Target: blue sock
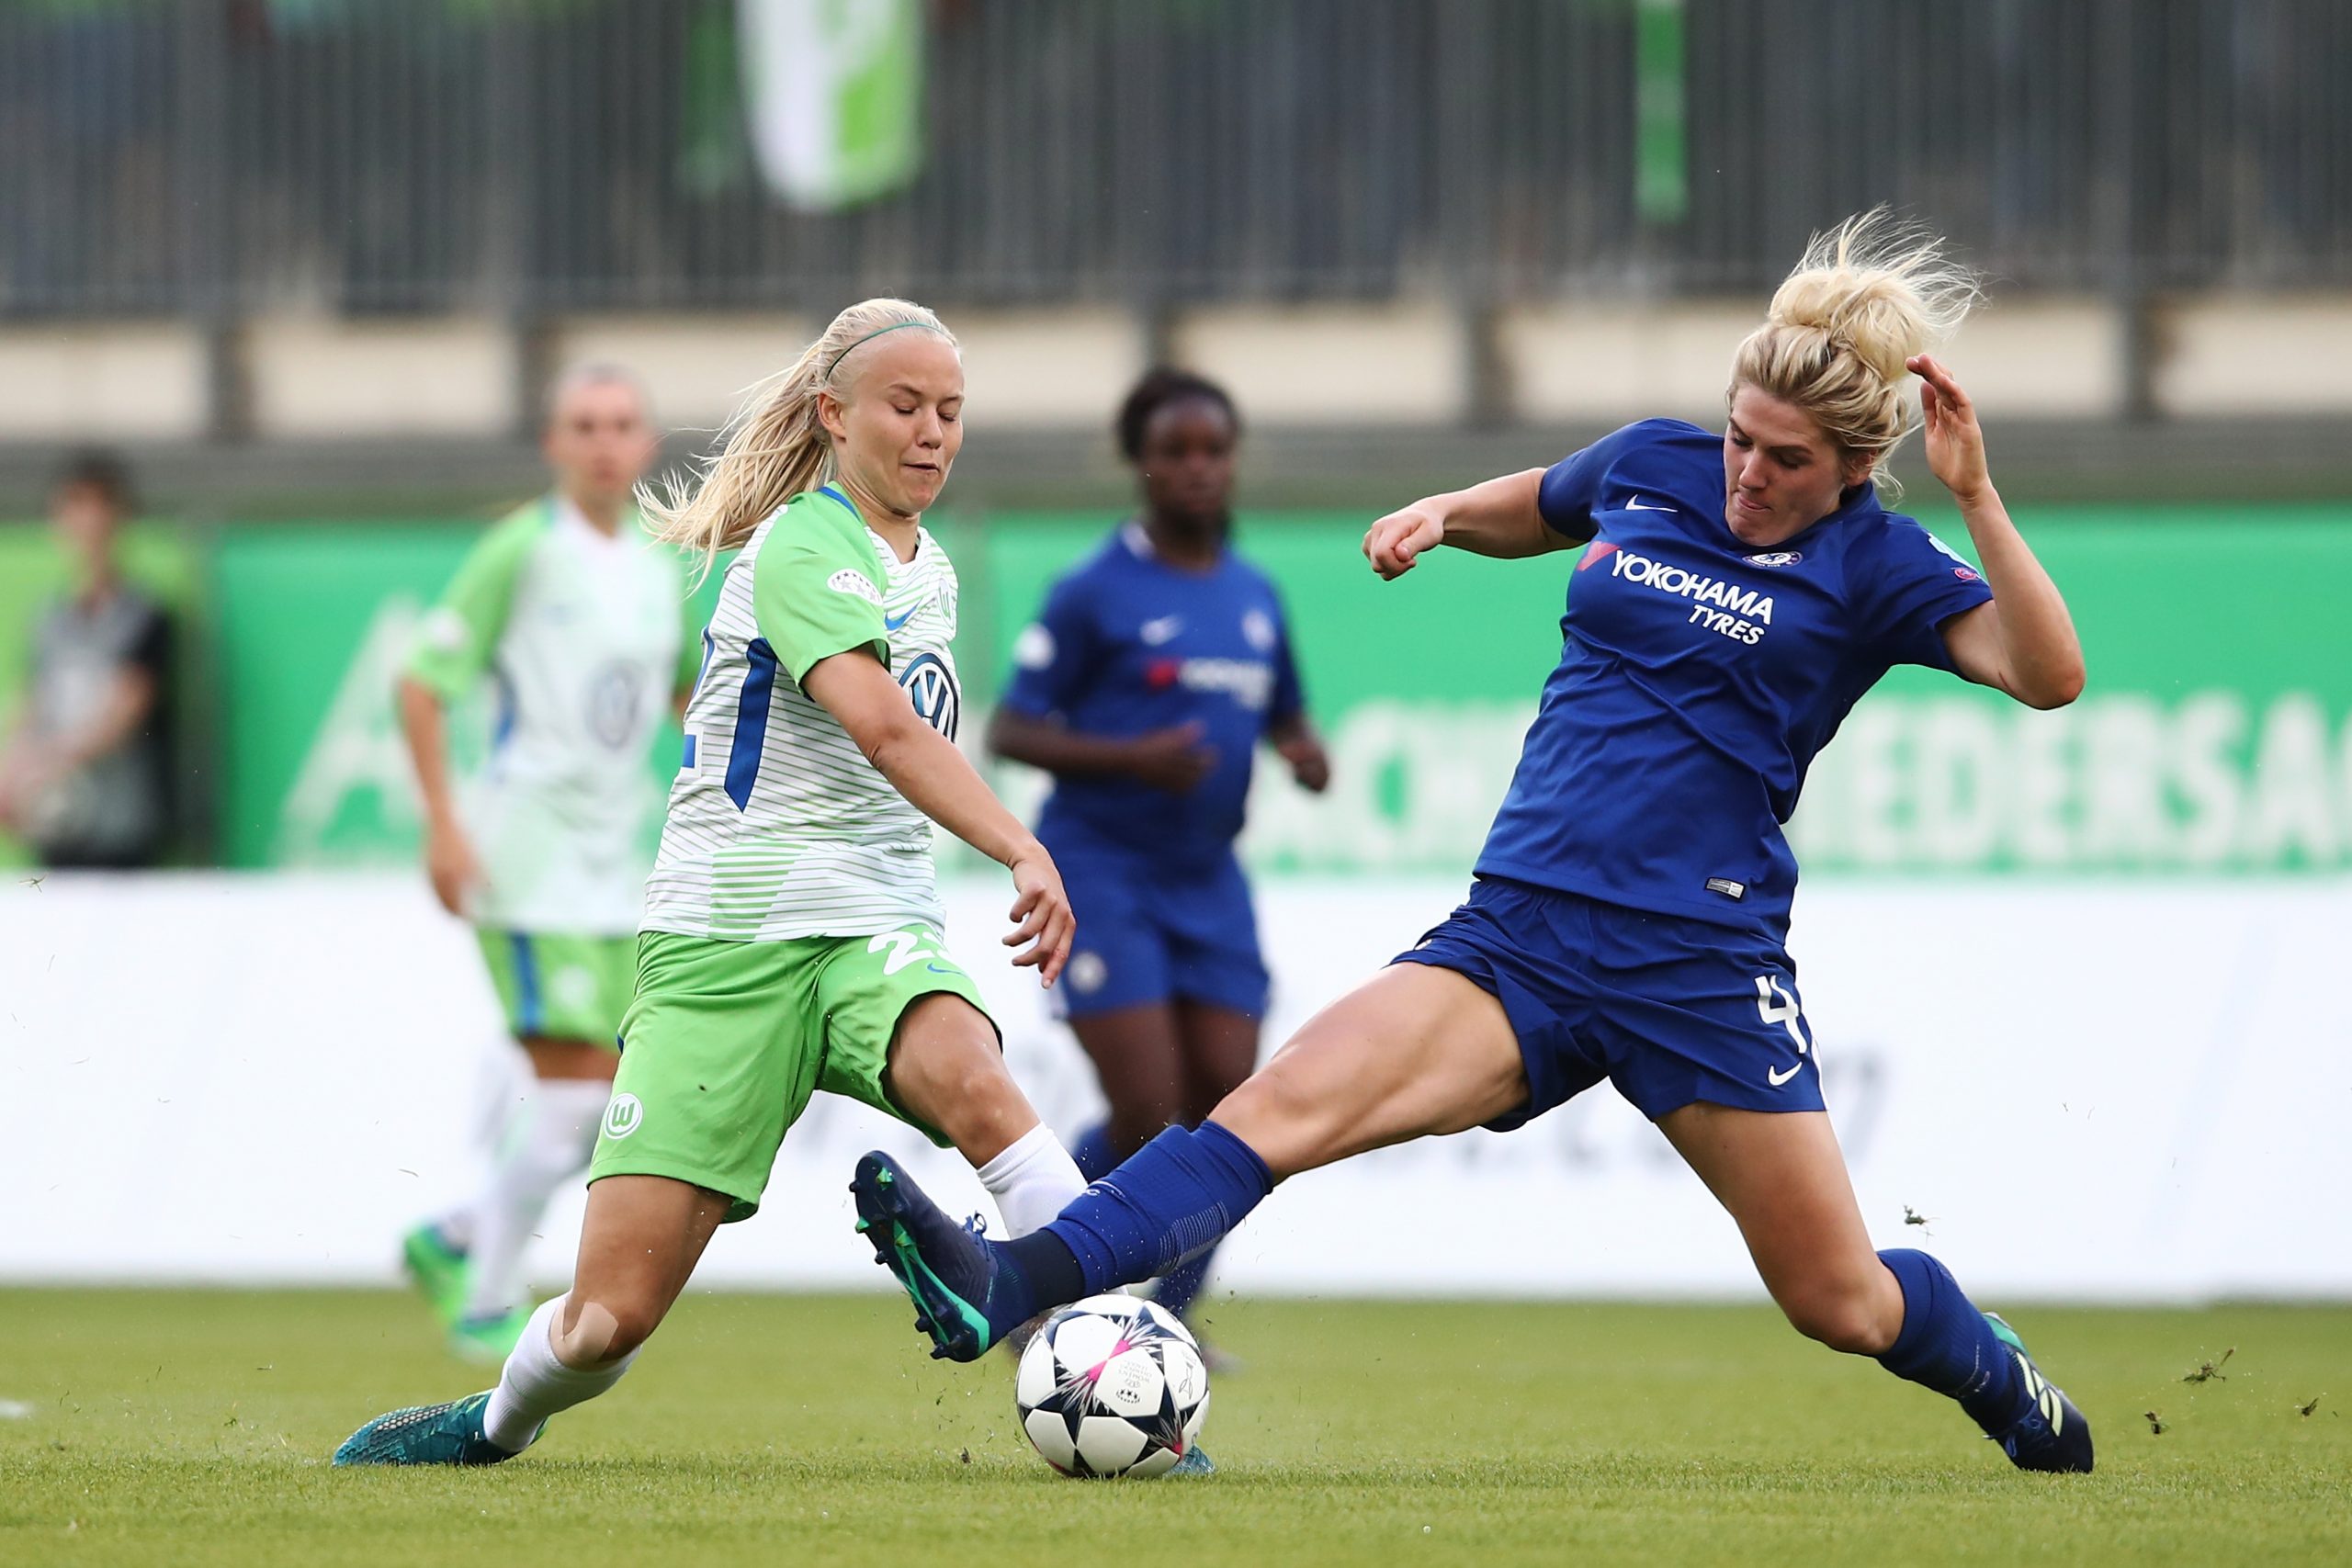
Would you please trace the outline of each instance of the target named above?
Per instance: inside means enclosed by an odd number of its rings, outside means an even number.
[[[1887,1371],[1955,1399],[1987,1433],[2002,1432],[2025,1413],[2029,1396],[2015,1359],[1981,1312],[1968,1300],[1949,1270],[1930,1255],[1912,1249],[1891,1249],[1877,1254],[1901,1286],[1905,1305],[1904,1322],[1895,1342],[1878,1360]]]
[[[1100,1180],[1118,1165],[1118,1156],[1112,1142],[1110,1125],[1106,1121],[1087,1129],[1071,1147],[1070,1153],[1081,1174],[1090,1182]]]
[[[1193,1131],[1171,1126],[1107,1176],[1091,1185],[1036,1235],[1054,1237],[1076,1260],[1087,1296],[1167,1273],[1186,1259],[1209,1249],[1245,1217],[1272,1190],[1272,1179],[1263,1161],[1245,1143],[1212,1121]]]
[[[1164,1277],[1153,1295],[1154,1301],[1180,1317],[1186,1317],[1205,1282],[1215,1247],[1181,1265]],[[1079,1136],[1070,1152],[1082,1175],[1091,1182],[1100,1180],[1120,1163],[1113,1141],[1110,1124],[1107,1121],[1090,1127]]]

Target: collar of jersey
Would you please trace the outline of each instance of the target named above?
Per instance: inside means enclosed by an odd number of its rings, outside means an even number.
[[[1230,551],[1230,545],[1221,545],[1216,563],[1204,571],[1189,570],[1170,565],[1155,547],[1140,518],[1130,518],[1120,524],[1119,537],[1132,555],[1138,559],[1186,578],[1211,577],[1223,567]]]
[[[871,546],[878,556],[887,561],[889,571],[894,574],[905,571],[921,560],[930,542],[928,532],[919,525],[915,553],[905,561],[898,560],[888,541],[865,524],[862,514],[842,491],[829,483],[820,487],[817,492],[835,502],[846,511],[859,528],[866,533]]]

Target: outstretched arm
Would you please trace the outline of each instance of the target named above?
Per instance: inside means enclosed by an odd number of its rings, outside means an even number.
[[[1930,468],[1958,502],[1995,600],[1952,617],[1940,630],[1956,671],[1972,682],[2000,689],[2028,705],[2046,709],[2065,705],[2080,694],[2086,678],[2083,651],[2063,597],[2015,526],[1990,479],[1983,437],[1972,401],[1946,367],[1929,355],[1912,357],[1907,367],[1921,378],[1927,454]]]
[[[821,658],[799,679],[802,689],[842,725],[867,760],[907,800],[959,839],[1011,870],[1018,896],[1011,913],[1018,927],[1003,941],[1019,949],[1012,962],[1039,968],[1042,981],[1050,987],[1066,963],[1076,926],[1057,870],[1036,838],[999,801],[956,746],[920,716],[886,668],[866,650],[854,649]]]
[[[1376,521],[1365,536],[1363,549],[1374,570],[1385,580],[1393,580],[1412,568],[1420,554],[1442,544],[1492,558],[1517,558],[1576,547],[1581,541],[1563,536],[1545,524],[1538,508],[1538,495],[1545,469],[1532,468],[1490,479],[1468,489],[1426,498]]]

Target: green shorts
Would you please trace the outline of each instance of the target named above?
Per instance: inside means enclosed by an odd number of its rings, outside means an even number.
[[[921,997],[944,992],[960,997],[988,1016],[973,982],[941,948],[938,931],[921,925],[877,935],[744,942],[649,931],[639,938],[637,990],[620,1027],[625,1050],[589,1170],[589,1181],[621,1174],[662,1176],[711,1190],[734,1200],[728,1222],[755,1213],[784,1136],[820,1089],[856,1100],[911,1124],[944,1146],[947,1141],[892,1102],[884,1085],[888,1052],[902,1013]]]
[[[636,971],[635,938],[628,937],[534,934],[477,928],[476,935],[511,1032],[518,1040],[531,1037],[582,1041],[616,1049],[616,1034],[634,989]]]

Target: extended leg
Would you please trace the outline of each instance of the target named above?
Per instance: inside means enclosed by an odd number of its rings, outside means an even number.
[[[679,1294],[731,1201],[721,1194],[658,1176],[616,1175],[592,1185],[571,1292],[544,1303],[531,1316],[493,1390],[447,1404],[392,1412],[364,1426],[336,1451],[335,1464],[482,1464],[498,1462],[529,1447],[549,1417],[602,1393],[616,1383]]]
[[[970,1360],[1041,1308],[1153,1276],[1215,1243],[1264,1197],[1275,1180],[1374,1147],[1478,1125],[1524,1103],[1528,1087],[1515,1040],[1499,1003],[1461,975],[1425,965],[1391,967],[1312,1020],[1277,1057],[1234,1092],[1197,1131],[1172,1128],[1079,1198],[1039,1235],[996,1246],[970,1236],[932,1205],[885,1155],[867,1155],[853,1186],[868,1238],[917,1302],[942,1354]]]
[[[1683,1107],[1661,1119],[1660,1128],[1738,1224],[1768,1291],[1799,1331],[1837,1349],[1874,1357],[1891,1371],[1953,1398],[2021,1468],[2087,1472],[2093,1460],[2087,1425],[2063,1394],[2042,1378],[2007,1325],[1975,1308],[1941,1264],[1922,1252],[1872,1250],[1828,1118],[1822,1112],[1771,1113],[1700,1103]]]

